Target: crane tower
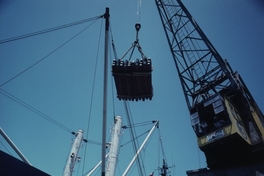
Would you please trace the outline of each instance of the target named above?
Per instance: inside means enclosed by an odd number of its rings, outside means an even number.
[[[231,167],[245,165],[256,162],[263,162],[264,150],[264,119],[262,113],[248,89],[239,74],[233,71],[227,61],[223,59],[206,36],[183,4],[180,0],[170,1],[172,0],[155,0],[156,4],[166,36],[180,80],[183,91],[190,114],[191,124],[198,139],[199,148],[205,153],[208,167],[211,169]]]

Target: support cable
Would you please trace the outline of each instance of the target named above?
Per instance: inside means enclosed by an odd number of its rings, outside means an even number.
[[[126,129],[127,128],[131,128],[143,126],[149,125],[155,123],[155,121],[145,121],[147,122],[143,122],[132,124],[130,125],[132,126],[128,125],[123,125],[122,128]]]
[[[89,135],[90,124],[91,118],[91,114],[93,102],[95,82],[96,78],[97,68],[99,56],[99,52],[100,44],[102,33],[102,28],[103,20],[101,20],[100,30],[99,34],[98,43],[97,47],[96,60],[94,68],[95,68],[94,71],[92,86],[91,96],[90,103],[88,119],[87,126],[86,134],[86,138],[89,139],[88,135]],[[84,159],[82,171],[82,176],[84,173],[84,169],[86,158],[87,157],[84,157]],[[86,156],[87,146],[88,145],[85,145],[85,149],[84,156],[85,156]]]
[[[135,140],[148,133],[149,133],[150,130],[149,130],[145,132],[133,139],[119,146],[122,147],[123,147],[128,144]]]
[[[141,160],[144,161],[142,164],[143,164],[144,172],[145,170],[145,159],[147,149],[154,135],[153,132],[149,137],[149,138],[146,142],[145,146],[144,147],[144,153],[143,151],[144,156],[143,157],[144,159]],[[158,129],[159,122],[158,122],[156,126]],[[152,121],[152,123],[156,123],[158,121]],[[151,130],[150,128],[149,133]]]
[[[12,156],[13,156],[6,146],[4,144],[1,140],[0,142],[7,152]]]
[[[102,143],[90,140],[87,140],[87,144],[88,143],[96,145],[100,145],[101,147]]]
[[[114,99],[115,101],[114,94],[114,86],[113,82],[114,82],[113,76],[111,77],[111,81],[112,97],[113,113],[113,115],[114,119],[116,115],[115,110],[115,103]],[[111,42],[112,40],[111,44],[114,56],[114,59],[118,59],[118,58],[114,42],[114,40],[112,32],[111,26],[110,24],[110,28]],[[110,60],[111,62],[109,63],[110,65],[110,69],[112,65],[111,64],[112,62],[113,64],[112,54],[110,54]],[[111,50],[110,51],[111,53]]]
[[[20,99],[9,93],[1,88],[0,89],[0,93],[14,101],[19,104],[31,111],[35,113],[40,116],[49,121],[55,125],[65,130],[66,131],[72,133],[70,134],[75,134],[75,132],[62,124],[45,114],[28,104]]]
[[[51,32],[62,29],[70,27],[84,23],[89,22],[95,20],[96,20],[103,17],[103,15],[99,15],[101,16],[98,16],[82,20],[70,23],[55,27],[39,31],[30,33],[28,34],[26,34],[14,37],[1,40],[0,39],[0,44],[6,43],[22,39],[39,35]]]
[[[133,118],[131,116],[131,112],[129,110],[128,102],[124,100],[125,112],[126,110],[127,118],[128,122],[130,126],[133,124]],[[145,175],[143,173],[141,161],[142,161],[141,155],[138,155],[140,156],[136,158],[138,169],[139,173],[140,173],[139,175],[141,176]],[[133,144],[132,147],[133,145],[134,153],[136,154],[139,147],[138,147],[139,145],[137,140],[132,140]],[[130,135],[132,139],[135,139],[136,133],[137,132],[133,129],[135,128],[130,128]]]
[[[160,144],[162,153],[163,159],[167,160],[165,154],[162,140],[160,132],[160,130],[158,127],[159,136]]]
[[[13,80],[27,71],[47,58],[61,48],[72,40],[76,37],[83,32],[95,22],[95,21],[89,25],[76,34],[68,40],[58,47],[42,58],[25,69],[5,82],[0,85],[0,87],[1,87],[6,84]]]

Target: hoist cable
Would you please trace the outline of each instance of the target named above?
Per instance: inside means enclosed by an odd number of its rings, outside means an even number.
[[[14,101],[19,104],[31,111],[35,113],[40,116],[49,121],[55,125],[65,130],[66,131],[72,133],[70,134],[74,134],[73,130],[71,130],[67,127],[57,121],[45,114],[28,104],[20,99],[9,93],[1,88],[0,89],[0,93]]]
[[[39,31],[30,33],[6,39],[0,40],[0,44],[1,44],[14,41],[26,38],[31,37],[38,35],[39,35],[51,32],[62,29],[77,25],[88,22],[99,19],[99,18],[103,18],[103,15],[99,15],[101,16],[98,16],[82,20],[70,23],[55,27]]]
[[[88,138],[90,126],[91,114],[93,102],[94,92],[96,76],[97,68],[99,57],[99,52],[100,44],[102,33],[102,28],[103,20],[101,20],[100,30],[98,40],[97,49],[96,58],[94,69],[95,67],[94,71],[92,85],[91,96],[90,103],[88,119],[87,126],[86,135],[87,140]],[[84,173],[84,169],[86,158],[86,157],[84,157],[83,167],[82,170],[82,174]],[[85,149],[84,156],[85,156],[86,156],[87,146],[88,145],[85,145]]]
[[[137,22],[140,22],[141,12],[141,5],[142,1],[140,0],[138,0],[137,9]]]
[[[25,69],[14,76],[0,85],[0,87],[1,87],[6,84],[13,80],[27,71],[47,58],[61,48],[72,40],[84,31],[94,23],[95,21],[94,22],[90,24],[79,32],[65,42],[58,47],[42,58]]]

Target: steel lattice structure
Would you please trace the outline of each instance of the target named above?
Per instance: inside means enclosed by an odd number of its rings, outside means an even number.
[[[156,3],[158,10],[173,57],[185,96],[188,107],[190,110],[196,105],[214,95],[225,88],[236,87],[235,81],[232,76],[232,70],[216,50],[185,7],[180,0],[175,1],[169,0],[156,0]]]

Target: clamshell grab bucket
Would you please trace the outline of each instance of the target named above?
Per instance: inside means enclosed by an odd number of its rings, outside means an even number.
[[[119,100],[130,100],[135,101],[148,99],[151,100],[153,96],[152,79],[151,75],[152,71],[152,66],[151,59],[147,58],[142,58],[144,59],[138,59],[134,61],[122,60],[118,59],[113,61],[112,68],[112,74],[114,77],[116,87],[117,91],[117,98],[119,98]]]

